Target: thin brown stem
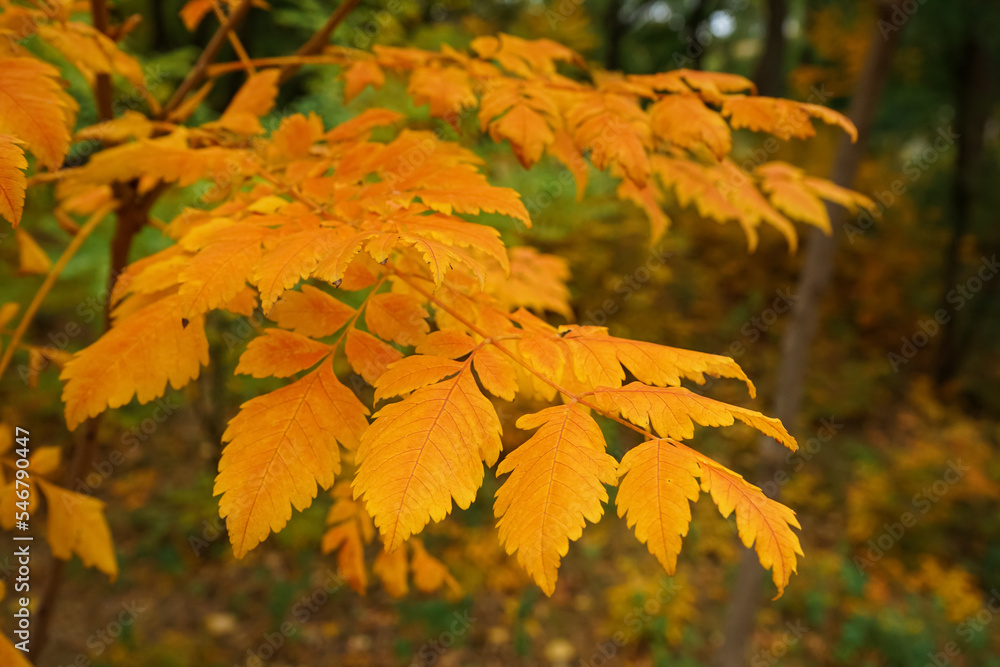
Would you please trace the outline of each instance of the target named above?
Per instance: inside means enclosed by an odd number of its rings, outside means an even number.
[[[227,34],[230,43],[240,60],[245,66],[249,73],[252,75],[256,73],[256,69],[251,61],[247,52],[238,37],[235,31],[230,30]],[[217,0],[212,0],[212,8],[220,23],[225,23],[225,16]]]
[[[95,100],[100,122],[110,120],[114,117],[112,83],[110,73],[99,73],[95,78]],[[91,8],[92,20],[94,28],[101,33],[108,35],[110,27],[109,14],[107,0],[91,0]]]
[[[343,0],[330,17],[296,53],[296,56],[307,56],[320,52],[328,44],[330,37],[337,27],[346,17],[352,11],[360,4],[360,0]],[[284,83],[298,71],[300,64],[293,64],[283,67],[279,79],[279,83]]]
[[[60,257],[49,272],[18,324],[0,360],[0,379],[12,360],[14,352],[41,305],[65,267],[81,246],[104,218],[110,211],[110,206],[105,206],[94,213],[70,242]]]
[[[230,13],[226,21],[222,23],[212,37],[193,68],[158,115],[160,119],[166,118],[170,112],[182,104],[185,98],[205,77],[208,66],[213,62],[222,46],[228,38],[227,35],[241,23],[249,11],[251,4],[251,0],[242,0]]]
[[[302,56],[295,55],[252,58],[246,63],[239,61],[232,61],[212,64],[207,69],[207,77],[212,78],[233,72],[246,70],[248,65],[252,65],[256,67],[284,67],[310,65],[343,65],[352,59],[347,55],[345,49],[345,54],[341,55],[331,53],[322,55]]]

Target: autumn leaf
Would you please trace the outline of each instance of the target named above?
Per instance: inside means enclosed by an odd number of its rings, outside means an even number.
[[[29,57],[0,58],[0,134],[12,135],[21,140],[46,168],[54,170],[60,166],[69,149],[70,132],[78,107],[77,103],[62,90],[58,70],[50,65]]]
[[[113,580],[117,578],[118,568],[110,532],[104,514],[105,503],[91,496],[64,489],[40,478],[37,482],[47,501],[48,542],[55,557],[67,561],[74,554],[80,557],[86,567],[95,567],[109,576]]]
[[[643,442],[623,455],[617,474],[621,477],[616,500],[618,515],[626,517],[629,528],[634,527],[637,539],[645,544],[669,574],[675,573],[677,556],[681,550],[681,538],[686,536],[691,518],[690,501],[698,500],[700,467],[665,438]]]
[[[177,390],[197,376],[201,365],[208,363],[208,344],[205,337],[203,316],[195,316],[185,321],[178,297],[174,295],[146,305],[118,322],[97,341],[74,356],[59,376],[64,382],[62,397],[68,427],[73,429],[88,417],[96,416],[107,408],[120,407],[136,397],[140,403],[146,403],[162,396],[168,383]]]
[[[317,485],[329,489],[340,470],[340,457],[337,442],[353,450],[367,425],[367,410],[354,394],[337,380],[328,362],[294,383],[244,403],[239,412],[230,422],[222,438],[225,443],[213,494],[220,495],[220,516],[225,519],[235,555],[241,558],[273,532],[279,532],[291,517],[292,506],[301,511],[310,506],[318,491]]]
[[[332,347],[302,335],[280,329],[267,329],[264,334],[251,341],[240,360],[234,372],[251,375],[255,377],[288,377],[313,366],[332,351]]]
[[[27,180],[24,173],[28,166],[23,151],[18,144],[24,143],[9,134],[0,134],[0,215],[16,228],[20,221],[23,210]]]
[[[729,426],[738,420],[773,438],[793,451],[798,447],[778,419],[767,417],[757,412],[726,404],[694,393],[682,387],[650,387],[635,381],[619,388],[599,387],[592,392],[594,404],[603,410],[618,414],[642,428],[650,426],[663,437],[689,440],[694,434],[694,423],[706,426]]]
[[[748,483],[739,475],[723,467],[695,451],[678,444],[678,450],[686,453],[688,457],[698,462],[702,489],[709,492],[724,518],[734,511],[739,535],[745,547],[753,546],[763,567],[772,570],[772,579],[778,590],[775,600],[780,597],[796,569],[796,554],[804,555],[797,537],[790,527],[801,528],[792,510],[769,498],[757,487]]]
[[[387,551],[395,550],[410,536],[421,531],[430,520],[439,521],[450,513],[453,500],[462,509],[468,508],[483,480],[483,461],[492,466],[500,454],[500,424],[493,406],[481,393],[467,366],[452,378],[418,389],[403,401],[388,405],[377,412],[371,425],[364,435],[357,454],[358,468],[354,483],[354,497],[363,499],[381,534]]]
[[[609,499],[603,485],[616,485],[616,460],[606,453],[604,438],[596,422],[576,403],[544,409],[536,414],[522,416],[517,422],[518,429],[539,429],[529,440],[506,456],[497,469],[498,474],[511,473],[497,492],[494,508],[501,540],[508,554],[517,553],[518,561],[547,595],[553,595],[560,559],[568,553],[569,542],[580,538],[586,520],[597,522],[603,514],[602,504]]]
[[[43,275],[48,273],[51,268],[51,261],[48,256],[28,232],[23,229],[17,229],[16,236],[18,247],[19,261],[18,272],[23,275]]]

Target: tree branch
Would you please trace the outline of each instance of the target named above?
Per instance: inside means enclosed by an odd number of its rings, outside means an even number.
[[[112,84],[111,75],[107,73],[98,73],[95,79],[95,100],[100,121],[106,121],[114,118]],[[101,33],[107,35],[110,27],[109,14],[107,0],[91,0],[91,10],[93,27]]]
[[[319,52],[328,44],[330,37],[336,28],[352,10],[360,4],[360,0],[343,0],[323,26],[296,52],[295,56],[308,56]],[[286,82],[298,71],[300,65],[294,64],[283,68],[279,77],[279,84]]]
[[[225,22],[220,25],[191,71],[178,88],[159,114],[160,119],[166,118],[170,112],[180,106],[187,94],[205,79],[207,67],[213,62],[222,46],[228,38],[228,33],[241,23],[249,11],[251,4],[251,0],[242,0],[231,12]]]

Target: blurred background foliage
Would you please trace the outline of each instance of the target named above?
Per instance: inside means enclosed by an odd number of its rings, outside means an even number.
[[[770,478],[755,477],[758,446],[749,429],[700,430],[695,444],[798,511],[805,557],[783,598],[759,606],[745,665],[1000,666],[1000,459],[1000,318],[997,279],[968,282],[1000,248],[1000,108],[997,104],[1000,4],[907,0],[887,31],[902,31],[854,188],[884,204],[880,221],[850,220],[834,232],[838,246],[834,277],[811,354],[802,416],[789,426],[803,447]],[[242,402],[271,386],[233,373],[239,355],[259,325],[216,315],[211,331],[214,363],[195,384],[167,396],[170,415],[154,422],[152,406],[128,405],[102,420],[102,460],[83,483],[108,504],[122,575],[112,585],[73,561],[44,665],[248,665],[284,621],[293,620],[336,563],[318,547],[331,501],[326,495],[243,561],[234,561],[211,495],[222,427]],[[424,544],[447,564],[463,591],[449,598],[415,593],[394,600],[375,584],[364,598],[344,588],[318,606],[267,662],[273,665],[706,665],[718,651],[742,545],[707,500],[700,503],[672,579],[613,516],[589,527],[565,559],[555,596],[545,599],[497,545],[491,509],[496,480],[489,475],[476,505],[427,530]],[[613,334],[735,356],[761,389],[755,409],[770,410],[783,332],[805,255],[767,231],[752,255],[738,226],[718,224],[672,206],[673,225],[664,239],[651,243],[644,214],[614,197],[614,181],[594,171],[583,202],[554,161],[523,171],[507,148],[482,140],[471,123],[450,135],[486,156],[492,181],[521,191],[536,223],[530,231],[496,220],[510,243],[531,243],[571,260],[577,322],[608,326]],[[686,67],[741,73],[756,80],[764,92],[846,109],[878,22],[867,0],[532,0],[364,0],[333,36],[334,43],[364,48],[377,44],[462,48],[478,35],[502,32],[561,41],[595,62],[634,74]],[[34,324],[32,342],[72,352],[97,338],[110,239],[97,233],[71,263]],[[216,28],[211,16],[190,34],[179,17],[181,0],[122,0],[111,9],[119,21],[137,12],[144,18],[125,44],[143,59],[154,96],[166,99]],[[314,111],[330,126],[374,105],[406,111],[415,126],[439,126],[408,100],[398,80],[345,104],[330,70],[307,66],[284,88],[269,129],[289,113]],[[292,53],[334,9],[329,0],[272,0],[270,12],[252,11],[240,34],[255,57]],[[2,417],[55,444],[65,441],[56,371],[44,369],[27,388],[8,377]],[[737,136],[736,160],[786,159],[815,175],[827,176],[838,136],[820,127],[818,138],[780,143],[773,153],[750,133]],[[43,189],[27,202],[26,222],[51,258],[67,243]],[[42,277],[16,278],[17,246],[10,232],[0,245],[3,301],[28,302]],[[221,80],[194,122],[219,114],[243,79],[235,74]],[[95,638],[130,600],[146,607],[111,643]],[[82,101],[81,127],[97,118],[83,79],[65,66],[73,95]],[[152,216],[167,221],[194,197],[183,191],[163,197]],[[155,228],[145,229],[134,250],[134,259],[166,244]],[[631,447],[633,435],[608,424],[605,431],[613,454]],[[742,400],[722,382],[707,389],[720,399]],[[940,308],[950,316],[932,335],[927,324]],[[646,268],[650,252],[668,256],[665,265]],[[77,337],[62,337],[71,321],[83,327]],[[966,286],[969,298],[947,299],[957,286]],[[473,620],[454,632],[456,613]],[[125,463],[110,464],[111,451],[121,451]],[[767,32],[774,11],[782,30]]]

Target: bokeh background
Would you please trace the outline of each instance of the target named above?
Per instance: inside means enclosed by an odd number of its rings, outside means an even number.
[[[122,574],[114,583],[72,561],[41,665],[189,666],[272,665],[717,665],[1000,666],[1000,344],[1000,265],[1000,107],[998,101],[1000,2],[900,0],[888,9],[868,0],[505,0],[364,0],[334,34],[334,43],[464,47],[476,36],[501,32],[560,41],[608,68],[646,74],[684,66],[751,76],[763,93],[814,102],[848,113],[861,94],[871,108],[870,126],[855,149],[845,148],[837,131],[818,126],[816,139],[767,145],[756,134],[737,134],[734,157],[751,165],[780,158],[826,178],[842,160],[856,160],[850,185],[880,203],[882,218],[834,218],[833,236],[825,241],[802,227],[803,247],[792,254],[783,238],[766,230],[753,254],[737,225],[721,225],[673,205],[667,237],[651,244],[645,214],[615,197],[613,180],[593,172],[587,199],[579,203],[552,161],[524,171],[507,149],[464,132],[460,140],[487,157],[492,182],[520,190],[536,223],[528,232],[498,219],[508,242],[528,242],[570,259],[577,322],[608,326],[613,334],[736,357],[760,389],[754,408],[781,415],[804,449],[796,456],[780,456],[742,427],[699,430],[695,444],[797,511],[805,557],[781,600],[758,565],[747,566],[732,523],[722,519],[707,497],[700,501],[674,577],[669,577],[615,516],[589,527],[564,560],[556,593],[547,599],[498,547],[490,505],[498,483],[490,474],[474,506],[428,528],[424,544],[449,567],[462,591],[392,597],[377,583],[363,597],[346,588],[319,595],[336,563],[319,548],[331,499],[326,495],[242,561],[233,559],[212,492],[222,429],[239,404],[270,386],[232,373],[250,331],[220,316],[211,327],[213,365],[185,391],[167,393],[163,420],[153,421],[153,405],[125,407],[102,420],[101,458],[83,484],[106,502]],[[190,33],[179,18],[180,2],[125,0],[112,6],[118,19],[137,13],[144,19],[125,44],[150,66],[154,95],[169,95],[216,27],[212,18]],[[315,111],[329,126],[374,105],[405,110],[417,125],[436,126],[394,80],[345,104],[331,71],[305,67],[283,92],[269,128],[286,113]],[[108,238],[96,235],[68,268],[34,328],[41,340],[95,309],[106,281]],[[254,56],[291,54],[335,8],[331,0],[271,0],[271,12],[252,12],[241,34]],[[18,378],[6,379],[3,420],[31,419],[37,441],[66,442],[55,372],[46,372],[26,391]],[[28,301],[42,278],[15,279],[16,247],[9,235],[0,248],[1,301]],[[30,202],[25,217],[52,255],[66,242],[43,197]],[[232,76],[216,87],[199,122],[222,110],[241,80]],[[85,125],[97,118],[81,78],[66,67]],[[615,455],[634,444],[629,435],[608,424],[605,435]],[[158,205],[153,217],[168,220],[187,199],[182,192]],[[162,248],[165,240],[151,227],[138,239],[138,254]],[[747,404],[734,387],[719,382],[710,395]],[[97,337],[98,316],[67,349],[76,349]],[[814,327],[790,314],[793,301],[815,314]],[[667,258],[663,266],[645,269],[651,253]],[[792,338],[809,354],[795,356]],[[504,445],[519,442],[512,428]]]

